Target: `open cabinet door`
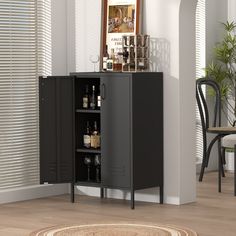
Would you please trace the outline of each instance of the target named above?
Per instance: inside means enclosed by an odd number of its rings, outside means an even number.
[[[52,76],[48,77],[39,77],[39,102],[40,108],[39,112],[40,122],[40,183],[68,183],[73,181],[73,172],[74,146],[74,107],[73,103],[74,99],[74,78],[70,76]]]

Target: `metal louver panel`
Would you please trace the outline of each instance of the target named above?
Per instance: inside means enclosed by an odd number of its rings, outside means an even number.
[[[51,17],[51,5],[50,0],[1,0],[0,3],[0,190],[9,188],[26,186],[39,184],[39,148],[38,85],[38,75],[51,75],[51,37],[50,33]]]
[[[205,76],[205,72],[204,69],[206,66],[206,27],[205,6],[205,0],[198,0],[196,14],[196,78],[200,78]],[[199,111],[198,110],[197,103],[196,106],[196,161],[197,163],[202,162],[203,148],[202,129]]]

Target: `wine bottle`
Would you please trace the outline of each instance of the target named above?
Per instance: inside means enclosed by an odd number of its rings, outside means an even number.
[[[107,60],[107,71],[113,71],[114,56],[114,49],[111,49],[111,52],[108,59]]]
[[[108,51],[106,50],[108,50],[108,46],[106,44],[106,48],[105,51],[103,55],[103,71],[107,71],[107,61],[109,57]]]
[[[101,98],[100,91],[98,88],[97,97],[97,108],[100,109],[101,105]]]
[[[96,148],[100,148],[100,134],[97,127],[97,123],[98,122],[94,121],[94,126],[93,131],[91,135],[91,148],[95,148],[96,150]]]
[[[89,107],[89,88],[87,84],[85,87],[85,92],[83,96],[83,109],[88,109]]]
[[[92,88],[92,93],[90,99],[90,109],[96,109],[96,100],[95,89],[95,85],[93,85]]]
[[[89,121],[87,121],[86,130],[86,131],[83,136],[83,143],[84,147],[89,148],[91,148],[91,141],[90,130]]]

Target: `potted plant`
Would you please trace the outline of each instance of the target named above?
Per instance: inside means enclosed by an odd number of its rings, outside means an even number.
[[[205,68],[206,76],[208,76],[219,84],[221,92],[222,107],[222,111],[228,121],[230,125],[235,126],[236,120],[236,101],[235,97],[236,93],[236,35],[235,37],[236,23],[234,22],[227,22],[221,24],[224,26],[225,34],[223,40],[216,45],[214,49],[214,60]],[[211,89],[208,93],[212,93]]]

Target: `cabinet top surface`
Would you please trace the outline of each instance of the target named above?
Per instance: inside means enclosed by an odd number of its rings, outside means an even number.
[[[69,76],[62,75],[58,76],[40,76],[39,78],[43,79],[52,78],[50,79],[59,78],[65,78],[74,77],[79,79],[80,78],[95,78],[93,79],[99,78],[97,79],[104,77],[111,77],[115,78],[126,77],[134,78],[136,77],[147,78],[148,80],[149,76],[151,78],[155,78],[162,79],[163,77],[163,72],[71,72]]]
[[[163,74],[163,72],[72,72],[71,71],[70,76],[85,77],[95,78],[98,77],[98,78],[104,76],[127,76],[144,75],[142,76],[153,75],[162,76]]]

